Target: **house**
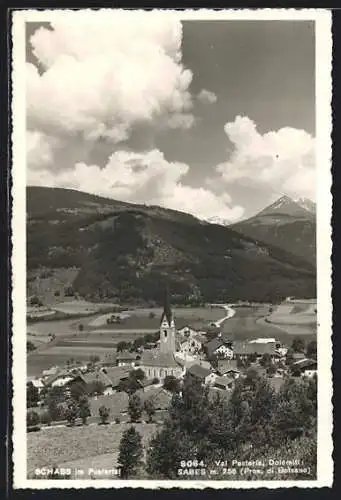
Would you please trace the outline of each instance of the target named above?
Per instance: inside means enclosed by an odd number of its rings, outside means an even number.
[[[235,384],[235,380],[233,377],[227,376],[219,376],[221,377],[216,377],[214,381],[214,387],[224,390],[233,390]]]
[[[214,381],[217,376],[214,373],[198,364],[195,364],[187,368],[186,372],[189,376],[190,377],[200,381],[203,384],[208,385],[213,384]]]
[[[220,337],[216,337],[208,342],[204,345],[204,349],[208,357],[211,358],[215,356],[219,358],[226,359],[233,359],[233,354],[232,343],[227,341]]]
[[[42,371],[42,376],[43,378],[53,376],[51,375],[55,375],[60,371],[60,367],[56,366],[54,366]]]
[[[292,358],[294,362],[298,362],[297,361],[306,359],[306,357],[304,353],[302,352],[295,352],[292,354]]]
[[[131,366],[125,365],[124,366],[108,367],[102,367],[101,372],[109,379],[111,386],[113,390],[117,390],[121,382],[128,379],[130,371],[131,372],[132,371]]]
[[[143,390],[139,390],[135,393],[138,394],[141,400],[143,404],[147,399],[153,402],[154,407],[156,411],[161,411],[168,410],[172,399],[172,394],[168,391],[162,387],[153,387],[148,390],[144,391]]]
[[[233,343],[233,355],[234,359],[239,359],[244,360],[252,357],[261,358],[265,354],[269,354],[273,359],[280,357],[276,351],[276,342],[258,343],[252,343],[245,341],[238,341]]]
[[[181,336],[188,337],[192,337],[198,334],[202,333],[202,328],[200,328],[196,325],[186,325],[181,328],[177,330],[178,334]]]
[[[201,351],[203,342],[204,342],[203,338],[198,335],[194,335],[196,336],[185,337],[187,336],[182,336],[179,340],[178,348],[180,352],[188,354],[197,354]]]
[[[219,359],[217,363],[217,366],[216,371],[220,376],[224,376],[226,375],[230,376],[234,378],[238,378],[240,374],[240,370],[237,367],[237,361],[233,359],[229,359],[225,360],[223,359]]]
[[[113,393],[114,388],[111,380],[104,371],[98,370],[94,372],[88,372],[84,374],[81,373],[73,378],[67,385],[69,390],[72,391],[72,387],[79,385],[83,388],[84,392],[88,392],[92,390],[94,385],[98,382],[103,388],[103,394],[108,395]]]
[[[73,380],[74,376],[65,372],[66,371],[62,371],[60,372],[45,378],[43,381],[44,382],[44,386],[49,388],[56,387],[65,387],[67,386],[69,382]]]
[[[297,361],[292,364],[291,367],[292,371],[299,371],[302,376],[312,377],[317,374],[317,361],[315,360],[305,358]]]
[[[33,378],[35,379],[31,379],[26,385],[31,384],[38,390],[38,394],[40,394],[41,390],[45,387],[45,385],[42,379],[43,378]]]
[[[134,367],[138,358],[138,354],[133,352],[125,351],[116,354],[116,361],[118,366],[124,366],[129,365],[132,367]]]

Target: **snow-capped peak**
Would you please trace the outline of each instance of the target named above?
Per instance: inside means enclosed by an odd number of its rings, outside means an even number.
[[[315,213],[316,211],[316,205],[313,201],[308,198],[302,197],[293,200],[303,208],[310,212]]]
[[[223,217],[216,216],[212,216],[210,217],[205,219],[205,222],[207,222],[211,224],[215,224],[219,225],[226,226],[230,225],[232,223],[228,220],[223,218]]]

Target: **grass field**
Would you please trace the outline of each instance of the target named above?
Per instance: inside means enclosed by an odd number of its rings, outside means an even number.
[[[291,317],[292,324],[289,329],[286,325],[285,328],[278,324],[267,322],[264,318],[269,314],[270,306],[265,306],[245,307],[235,307],[236,315],[224,322],[222,327],[223,331],[229,335],[232,340],[238,340],[273,337],[285,344],[291,344],[291,336],[294,335],[316,338],[316,324],[295,324],[295,318],[293,314]]]
[[[124,423],[119,424],[105,425],[94,425],[75,427],[71,428],[69,427],[47,428],[38,432],[27,434],[27,465],[28,477],[32,476],[34,469],[38,467],[47,467],[60,466],[68,464],[73,467],[91,467],[92,460],[96,460],[99,466],[99,457],[107,454],[111,454],[112,459],[110,463],[110,467],[114,467],[117,463],[117,459],[120,441],[122,434],[132,424]],[[134,424],[135,429],[142,435],[144,447],[146,447],[152,435],[156,432],[157,424]],[[109,461],[107,461],[102,466],[106,467]]]

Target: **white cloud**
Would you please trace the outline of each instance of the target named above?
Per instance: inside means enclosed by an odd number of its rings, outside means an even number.
[[[200,218],[206,218],[214,216],[220,217],[233,221],[243,216],[243,208],[239,206],[230,207],[231,199],[228,194],[219,196],[209,189],[192,187],[181,183],[182,179],[188,173],[189,165],[177,162],[168,162],[160,150],[153,150],[143,153],[136,153],[124,151],[117,151],[111,155],[105,167],[101,168],[96,165],[88,165],[79,162],[71,172],[63,171],[54,174],[45,169],[40,176],[36,171],[30,173],[29,184],[38,184],[56,187],[67,187],[120,200],[153,205],[158,205],[190,213]]]
[[[193,74],[181,62],[182,27],[180,22],[164,15],[151,15],[147,12],[144,18],[131,12],[123,14],[128,17],[122,23],[122,16],[113,11],[83,12],[70,12],[63,18],[51,22],[53,30],[40,27],[30,39],[33,52],[44,69],[41,75],[33,64],[27,64],[27,115],[29,129],[63,141],[65,148],[71,146],[73,140],[82,137],[84,142],[95,141],[101,137],[116,144],[129,138],[132,128],[142,123],[155,123],[155,127],[188,128],[193,124],[192,101],[189,89]]]
[[[274,191],[280,193],[285,193],[292,197],[305,196],[315,200],[315,139],[305,131],[287,127],[261,135],[257,130],[256,124],[247,117],[237,116],[234,122],[226,123],[224,129],[234,148],[228,161],[217,166],[216,170],[227,184],[237,183],[246,180],[256,186],[260,183],[269,187],[269,194]]]
[[[217,101],[217,97],[215,93],[212,92],[205,89],[202,89],[197,95],[197,97],[201,102],[206,103],[214,103]]]

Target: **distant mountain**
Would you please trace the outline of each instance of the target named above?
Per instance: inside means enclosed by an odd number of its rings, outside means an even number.
[[[27,192],[27,243],[28,293],[44,294],[47,290],[52,298],[56,293],[62,297],[65,287],[71,288],[81,296],[90,299],[108,299],[126,302],[157,303],[162,299],[164,285],[168,283],[174,302],[186,303],[239,300],[279,300],[287,296],[315,297],[316,279],[314,266],[289,252],[265,243],[260,243],[229,228],[203,222],[188,214],[162,208],[121,202],[71,190],[36,187],[28,187]]]
[[[302,197],[297,199],[296,198],[295,202],[305,209],[313,214],[316,214],[316,204],[311,200],[307,198]]]
[[[270,244],[292,253],[306,260],[315,265],[316,257],[316,205],[310,200],[302,198],[295,201],[287,196],[283,196],[265,208],[256,215],[248,219],[237,223],[231,226],[231,228],[246,236],[252,237],[258,241]]]
[[[207,223],[220,225],[223,226],[229,226],[231,223],[232,222],[224,218],[217,216],[213,216],[206,219],[205,220]]]

